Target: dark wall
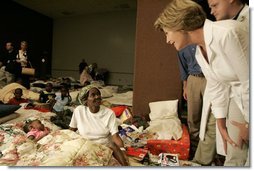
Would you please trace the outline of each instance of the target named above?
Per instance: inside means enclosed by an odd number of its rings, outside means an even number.
[[[6,41],[13,41],[15,49],[19,49],[20,45],[20,41],[25,40],[28,42],[28,50],[30,53],[29,59],[31,60],[32,64],[36,69],[36,73],[37,77],[44,76],[47,74],[51,74],[51,70],[52,38],[53,20],[50,18],[22,6],[10,0],[0,0],[0,19],[1,23],[0,32],[0,45],[1,51],[4,47]],[[41,60],[42,56],[45,56],[46,62],[42,64]]]
[[[150,112],[149,107],[149,102],[165,100],[169,100],[182,99],[182,87],[179,72],[177,56],[176,50],[173,46],[166,44],[166,38],[163,32],[156,31],[153,25],[159,14],[165,7],[169,0],[138,0],[137,9],[136,41],[134,73],[134,83],[133,106],[133,111],[134,115],[146,115]]]

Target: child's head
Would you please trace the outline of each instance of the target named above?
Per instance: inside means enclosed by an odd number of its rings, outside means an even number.
[[[61,92],[61,96],[64,97],[70,96],[69,95],[69,88],[68,90],[67,86],[62,86],[60,92]]]
[[[42,121],[35,119],[37,120],[27,121],[23,128],[24,132],[28,133],[31,129],[35,129],[38,130],[43,131],[45,127],[41,122]]]
[[[17,88],[16,90],[15,88],[14,95],[16,99],[21,99],[21,98],[23,94],[23,92],[21,88]]]
[[[45,89],[47,92],[51,92],[53,88],[53,84],[51,83],[47,83]]]

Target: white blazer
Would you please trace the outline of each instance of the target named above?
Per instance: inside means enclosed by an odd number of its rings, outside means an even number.
[[[211,108],[215,118],[227,118],[229,98],[234,98],[246,121],[249,122],[249,32],[247,27],[243,27],[243,23],[233,20],[226,20],[214,22],[207,19],[204,24],[204,36],[209,64],[205,59],[202,54],[199,46],[197,46],[196,54],[196,58],[207,80],[207,83],[203,100],[203,105],[200,129],[200,139],[203,140],[205,135],[207,121]],[[217,152],[220,154],[225,155],[223,147],[223,143],[218,129],[217,128],[216,136]]]
[[[237,21],[241,22],[247,26],[249,29],[249,7],[246,3],[244,7],[242,10],[239,15],[237,19]]]

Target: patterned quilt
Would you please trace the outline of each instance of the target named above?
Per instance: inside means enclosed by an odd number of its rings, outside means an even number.
[[[52,130],[51,133],[46,136],[37,142],[28,139],[22,129],[24,122],[20,122],[8,124],[4,124],[0,125],[0,165],[11,166],[121,166],[112,156],[112,150],[105,146],[98,144],[94,143],[83,138],[78,134],[70,130],[59,130],[59,128],[55,126],[47,120],[42,120],[42,122]]]

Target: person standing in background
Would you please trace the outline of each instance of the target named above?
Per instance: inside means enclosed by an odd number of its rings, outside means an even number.
[[[1,56],[0,63],[2,64],[1,68],[2,67],[4,74],[6,78],[6,84],[8,84],[14,82],[16,80],[17,72],[16,54],[17,54],[14,49],[12,42],[6,42],[5,49],[4,53]]]
[[[226,0],[222,1],[218,0],[208,0],[208,3],[211,9],[211,14],[214,15],[217,21],[223,20],[230,19],[236,20],[242,23],[247,27],[249,27],[249,7],[245,2],[244,4],[244,0]]]
[[[206,80],[199,65],[198,64],[195,57],[196,45],[189,45],[178,52],[179,65],[181,78],[183,82],[183,97],[187,102],[187,122],[189,130],[190,138],[190,156],[189,160],[193,158],[197,148],[199,141],[199,134],[203,102],[203,97],[206,85]],[[210,155],[212,151],[212,156],[210,156],[208,161],[200,161],[199,163],[204,165],[208,165],[212,162],[215,151],[215,143],[213,143],[213,148],[209,147],[209,149],[206,154]],[[214,127],[215,125],[215,118],[214,120]]]
[[[28,61],[28,57],[27,53],[28,43],[26,41],[22,41],[20,44],[20,50],[18,51],[17,58],[17,62],[19,62],[22,68],[23,67],[27,67],[29,65]]]
[[[79,65],[79,74],[81,74],[85,68],[85,67],[89,66],[88,65],[85,60],[86,59],[82,59],[82,60]]]
[[[44,50],[46,51],[43,51],[40,62],[39,71],[39,75],[40,79],[45,80],[47,80],[48,76],[48,68],[49,64],[48,55],[48,51]]]
[[[27,52],[28,47],[28,43],[25,41],[21,41],[20,46],[20,50],[18,52],[17,57],[16,55],[17,60],[16,60],[20,65],[21,69],[20,74],[20,76],[23,82],[23,85],[28,89],[30,89],[30,77],[29,75],[25,75],[21,73],[23,67],[31,67],[31,63],[29,62],[28,51]]]

